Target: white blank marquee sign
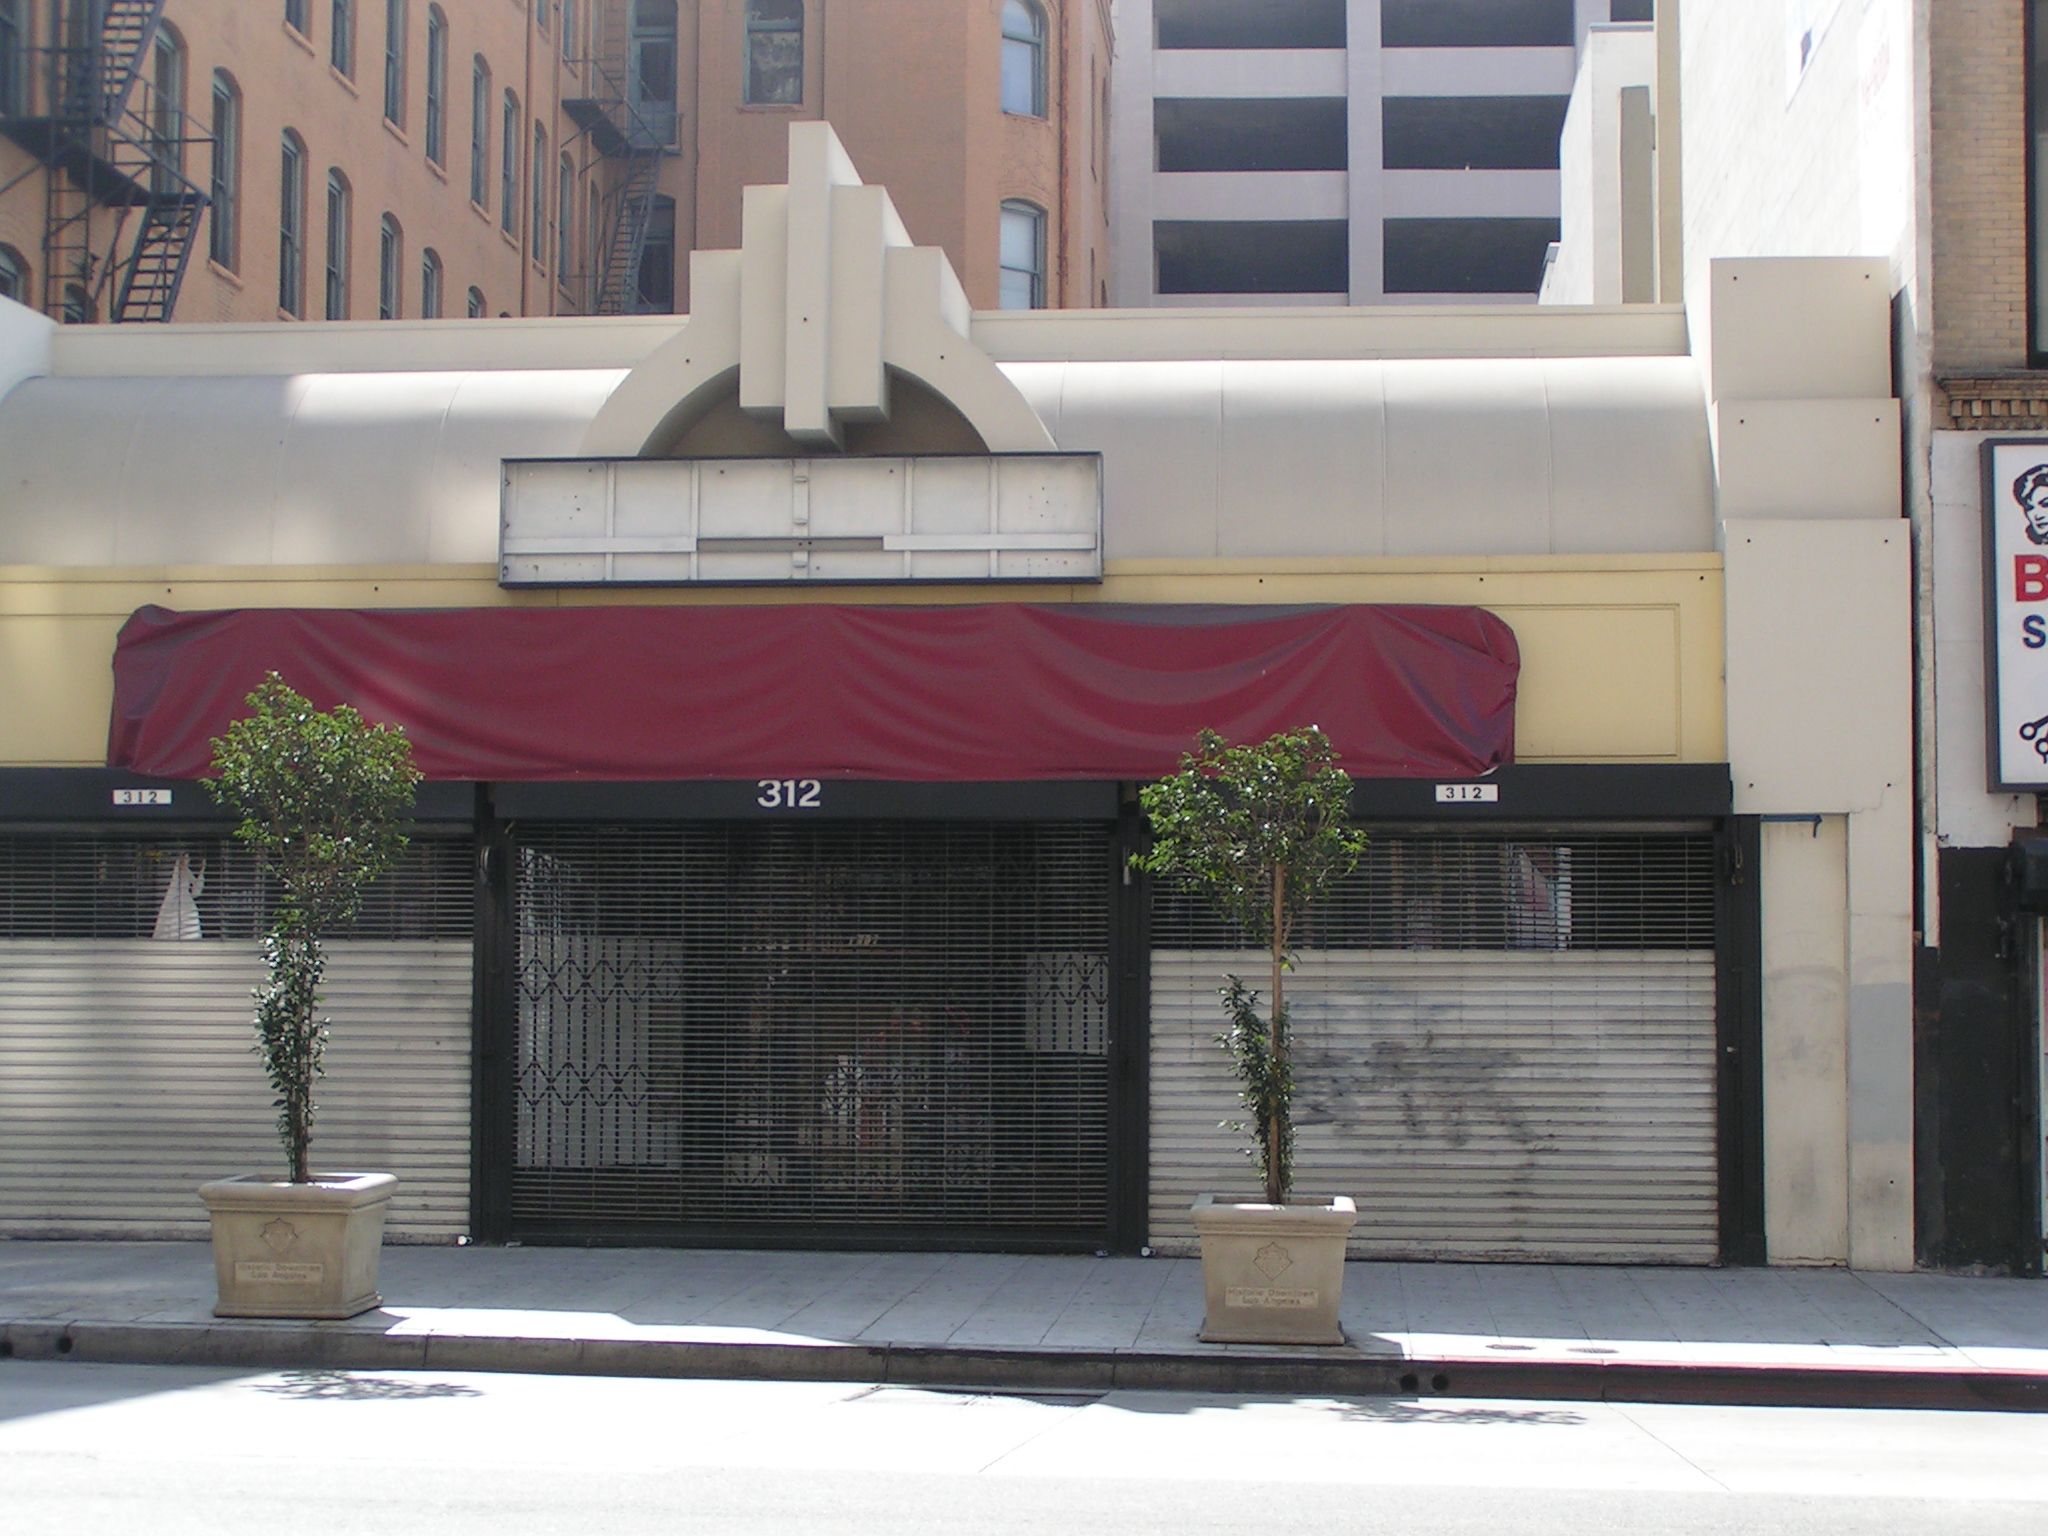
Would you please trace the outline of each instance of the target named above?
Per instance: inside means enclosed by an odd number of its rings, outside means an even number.
[[[831,582],[1100,581],[1102,574],[1102,475],[1099,455],[1022,454],[982,456],[657,460],[506,460],[502,480],[500,584],[507,587]]]
[[[1991,625],[1990,774],[1993,789],[2048,789],[2048,440],[1988,442],[1984,448],[1987,569],[1987,622]]]

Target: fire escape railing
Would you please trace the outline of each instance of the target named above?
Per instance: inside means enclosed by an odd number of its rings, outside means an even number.
[[[46,170],[43,242],[43,308],[68,320],[170,321],[209,198],[187,169],[210,156],[212,140],[174,98],[159,90],[149,71],[160,29],[163,0],[58,0],[45,44],[21,49],[0,97],[0,132],[35,155]]]
[[[595,249],[589,252],[586,303],[591,314],[632,313],[638,299],[663,158],[678,152],[680,120],[674,111],[654,112],[633,99],[623,58],[592,57],[578,60],[584,94],[564,97],[562,108],[614,172],[610,191],[605,195]]]

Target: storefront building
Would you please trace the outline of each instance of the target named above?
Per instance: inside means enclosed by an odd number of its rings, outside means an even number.
[[[1188,1251],[1192,1196],[1247,1183],[1214,989],[1250,956],[1200,908],[1131,874],[1138,792],[1207,724],[1240,738],[1320,723],[1352,769],[1369,856],[1315,919],[1300,960],[1301,1185],[1359,1198],[1358,1256],[1710,1263],[1772,1260],[1767,1213],[1829,1202],[1867,1267],[1911,1266],[1911,1032],[1906,1009],[1859,1013],[1863,1070],[1774,1047],[1767,963],[1837,931],[1874,986],[1909,974],[1910,829],[1849,803],[1871,773],[1911,783],[1905,541],[1875,521],[1821,534],[1732,516],[1709,413],[1817,351],[1883,354],[1886,318],[1847,264],[1734,263],[1712,315],[1672,307],[972,314],[942,252],[915,247],[820,123],[793,130],[788,186],[749,189],[742,249],[694,256],[691,318],[64,333],[17,309],[0,316],[0,594],[0,1232],[196,1234],[196,1182],[268,1162],[269,1113],[244,1022],[266,895],[195,779],[215,735],[262,672],[406,726],[429,778],[409,859],[334,946],[321,1160],[397,1171],[400,1238]],[[1764,844],[1810,840],[1798,890],[1769,885]],[[1863,1185],[1815,1192],[1813,1169],[1856,1162]]]

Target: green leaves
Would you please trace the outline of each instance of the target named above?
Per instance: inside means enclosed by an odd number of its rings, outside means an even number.
[[[1317,727],[1311,727],[1252,745],[1232,746],[1214,731],[1202,731],[1196,751],[1185,756],[1178,774],[1142,789],[1140,799],[1154,832],[1151,850],[1132,859],[1134,867],[1186,881],[1244,930],[1248,943],[1264,947],[1274,942],[1274,871],[1285,871],[1283,909],[1277,914],[1279,947],[1284,951],[1303,911],[1358,863],[1368,839],[1347,823],[1352,780],[1337,766],[1335,749]]]
[[[322,714],[273,673],[247,698],[254,714],[231,724],[224,736],[213,740],[215,779],[207,782],[216,800],[242,817],[235,836],[255,848],[280,887],[280,898],[264,951],[271,976],[255,993],[258,1048],[277,1098],[278,1126],[293,1183],[308,1180],[313,1080],[320,1075],[328,1029],[316,1016],[324,964],[320,934],[354,917],[366,887],[391,867],[409,842],[400,828],[421,776],[412,765],[410,744],[400,729],[369,725],[348,705]]]
[[[1366,835],[1348,825],[1351,778],[1338,766],[1335,749],[1317,727],[1234,747],[1214,731],[1203,731],[1176,774],[1140,791],[1153,834],[1152,847],[1131,860],[1134,867],[1184,881],[1242,929],[1248,941],[1269,949],[1272,963],[1270,1024],[1257,1017],[1257,997],[1232,976],[1221,993],[1230,1027],[1217,1039],[1232,1055],[1245,1107],[1253,1114],[1256,1153],[1269,1203],[1281,1203],[1291,1186],[1294,1134],[1291,1119],[1292,1082],[1283,976],[1300,917],[1335,881],[1351,871],[1367,847]]]

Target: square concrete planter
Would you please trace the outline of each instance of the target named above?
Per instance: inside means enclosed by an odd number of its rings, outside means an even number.
[[[1358,1219],[1354,1201],[1348,1197],[1302,1197],[1280,1205],[1233,1201],[1203,1194],[1192,1208],[1193,1222],[1200,1236],[1206,1307],[1201,1339],[1211,1342],[1332,1345],[1344,1343],[1339,1317],[1347,1238]]]
[[[345,1319],[381,1305],[377,1282],[386,1211],[399,1181],[391,1174],[315,1174],[313,1183],[295,1184],[249,1175],[207,1183],[199,1192],[210,1213],[218,1287],[217,1317]]]

